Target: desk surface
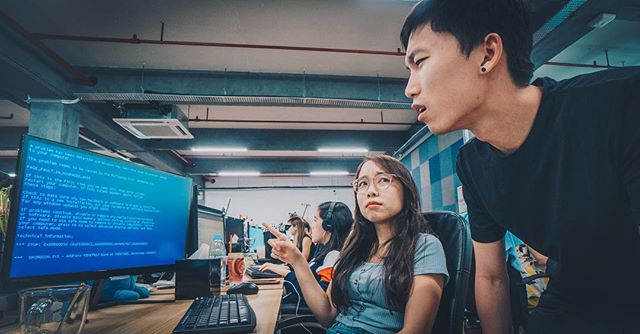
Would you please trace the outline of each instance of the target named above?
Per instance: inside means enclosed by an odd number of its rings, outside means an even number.
[[[144,304],[119,305],[89,312],[88,317],[89,321],[83,329],[83,334],[104,333],[163,333],[170,334],[191,304],[192,300],[179,300],[172,303]],[[261,285],[258,295],[247,295],[248,300],[256,315],[257,325],[252,333],[274,333],[276,328],[282,295],[282,281],[278,284]],[[151,299],[173,299],[173,290],[159,290],[156,294],[152,295]],[[17,326],[10,329],[8,333],[19,333]]]

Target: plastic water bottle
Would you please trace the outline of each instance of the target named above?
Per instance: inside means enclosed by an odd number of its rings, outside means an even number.
[[[213,242],[210,248],[209,257],[211,259],[220,259],[220,287],[224,286],[226,282],[226,263],[227,265],[226,256],[226,252],[224,242],[221,234],[214,234],[213,237]]]

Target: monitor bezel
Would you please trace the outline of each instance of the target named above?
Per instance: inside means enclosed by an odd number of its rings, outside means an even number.
[[[192,191],[193,179],[177,174],[158,170],[144,165],[126,161],[87,150],[42,138],[24,134],[22,138],[18,155],[14,187],[11,193],[11,202],[7,233],[1,259],[2,263],[2,272],[0,276],[0,290],[12,291],[21,288],[41,286],[72,282],[102,279],[112,276],[142,274],[169,271],[174,271],[176,264],[161,265],[87,271],[59,274],[11,278],[10,273],[17,226],[17,215],[21,198],[24,170],[26,162],[24,149],[31,140],[39,141],[63,147],[102,158],[110,159],[119,163],[128,164],[153,171],[183,178],[189,181],[189,200],[193,200]],[[190,210],[188,208],[185,224],[185,249],[187,245],[189,219],[188,215]]]

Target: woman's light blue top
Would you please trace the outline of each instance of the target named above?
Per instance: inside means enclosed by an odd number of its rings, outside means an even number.
[[[372,263],[364,262],[350,275],[349,290],[350,307],[345,312],[338,315],[336,321],[350,327],[357,327],[373,333],[395,333],[403,328],[404,312],[390,311],[387,305],[384,283],[384,263]],[[429,274],[440,274],[444,276],[445,284],[448,280],[445,257],[442,245],[436,237],[426,233],[419,235],[416,245],[414,259],[414,276]]]

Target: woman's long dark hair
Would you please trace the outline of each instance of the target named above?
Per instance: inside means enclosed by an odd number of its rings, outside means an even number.
[[[352,228],[354,219],[352,212],[346,204],[342,202],[335,202],[334,208],[330,220],[333,227],[329,241],[324,245],[322,245],[319,251],[312,261],[316,262],[322,262],[328,253],[335,250],[340,251],[342,248]],[[323,203],[318,206],[319,216],[325,221],[328,215],[328,211],[332,202],[328,201]]]
[[[302,252],[303,250],[303,241],[305,237],[310,237],[307,231],[308,227],[309,229],[309,224],[302,218],[296,215],[289,218],[288,223],[290,223],[292,227],[296,232],[295,243],[297,248]]]
[[[398,159],[385,155],[368,156],[359,166],[356,175],[356,180],[359,176],[362,167],[366,162],[371,161],[388,173],[397,175],[394,180],[402,184],[404,198],[402,209],[398,215],[393,217],[396,235],[386,242],[388,250],[384,258],[384,282],[387,304],[390,310],[403,311],[408,299],[412,287],[415,246],[420,233],[431,232],[431,228],[422,215],[416,186],[409,171]],[[355,221],[353,231],[346,242],[334,270],[331,295],[333,304],[337,307],[340,312],[344,312],[350,305],[348,294],[349,279],[354,270],[373,256],[383,244],[379,246],[374,224],[364,217],[358,204],[356,195]]]

